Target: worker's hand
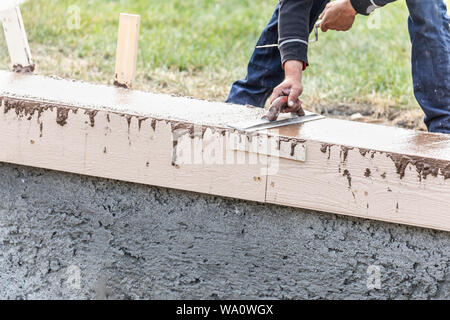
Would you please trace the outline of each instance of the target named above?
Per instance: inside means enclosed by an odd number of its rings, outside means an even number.
[[[354,23],[355,17],[357,13],[351,4],[350,0],[337,0],[327,4],[326,7],[320,16],[321,22],[320,27],[323,32],[326,32],[327,30],[346,31],[350,29]]]
[[[291,112],[295,113],[301,109],[301,102],[299,98],[303,91],[302,79],[303,65],[303,61],[293,60],[289,60],[284,63],[285,76],[285,80],[279,85],[274,89],[270,101],[271,105],[274,100],[281,96],[288,96],[288,107],[282,110],[283,113]]]

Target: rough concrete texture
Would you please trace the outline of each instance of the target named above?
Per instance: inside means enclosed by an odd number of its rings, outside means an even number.
[[[222,198],[192,193],[50,171],[0,163],[0,298],[12,299],[71,298],[147,299],[196,298],[228,299],[233,298],[329,298],[333,299],[422,298],[450,298],[450,283],[449,264],[450,250],[448,233],[288,208]],[[380,289],[368,287],[367,283],[376,285],[376,267],[380,267]]]

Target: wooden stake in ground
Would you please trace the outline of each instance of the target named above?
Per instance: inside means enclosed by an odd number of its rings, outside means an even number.
[[[135,79],[137,58],[138,44],[140,21],[140,16],[122,13],[120,15],[117,48],[116,57],[115,78],[114,85],[127,88],[132,88]]]
[[[13,67],[13,71],[21,73],[28,73],[34,71],[35,66],[32,60],[31,54],[23,22],[21,12],[19,7],[14,7],[0,13],[0,14],[8,49]]]

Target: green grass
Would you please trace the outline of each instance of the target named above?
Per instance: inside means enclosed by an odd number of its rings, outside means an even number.
[[[34,0],[21,6],[32,52],[40,74],[53,75],[111,84],[114,72],[115,52],[119,12],[141,14],[141,27],[137,82],[137,88],[155,91],[175,93],[216,100],[224,100],[233,80],[244,76],[248,59],[261,31],[271,16],[276,0],[77,0]],[[305,88],[304,99],[309,102],[344,103],[351,102],[380,104],[394,106],[417,107],[413,97],[410,70],[410,46],[406,23],[407,11],[404,2],[399,2],[379,11],[379,28],[371,30],[365,17],[358,18],[352,31],[345,33],[330,32],[320,35],[320,41],[310,45],[310,67],[305,74],[304,81]],[[70,17],[68,9],[72,5],[79,6],[81,14],[81,29],[71,31],[66,24]],[[6,47],[0,37],[0,69],[8,68],[9,64]]]

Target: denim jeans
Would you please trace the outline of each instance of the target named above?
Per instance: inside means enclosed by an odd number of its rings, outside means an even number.
[[[447,10],[444,0],[406,0],[410,15],[408,21],[409,31],[412,44],[412,68],[413,82],[415,97],[425,113],[425,122],[429,131],[433,132],[450,133],[450,18],[447,14]]]
[[[246,105],[246,104],[260,107],[264,107],[266,101],[269,97],[275,87],[279,85],[284,79],[284,72],[281,65],[281,57],[277,47],[263,48],[255,49],[248,64],[247,75],[245,79],[236,81],[232,86],[227,102]],[[268,24],[263,31],[256,45],[278,44],[278,21],[279,5],[278,3],[273,14]],[[324,9],[329,0],[315,0],[310,15],[310,31],[312,31],[315,23],[321,13]]]
[[[425,122],[429,131],[434,132],[450,133],[450,19],[446,12],[446,6],[443,0],[406,0],[410,14],[408,21],[409,31],[412,44],[412,71],[415,97],[425,114]],[[236,81],[232,86],[227,102],[239,104],[248,104],[262,108],[274,88],[284,80],[284,73],[281,66],[281,58],[277,47],[271,48],[255,49],[249,61],[246,79]],[[274,44],[278,42],[278,12],[279,6],[277,5],[274,13],[259,39],[257,45]],[[316,0],[310,14],[310,31],[312,31],[315,22],[329,0]]]

